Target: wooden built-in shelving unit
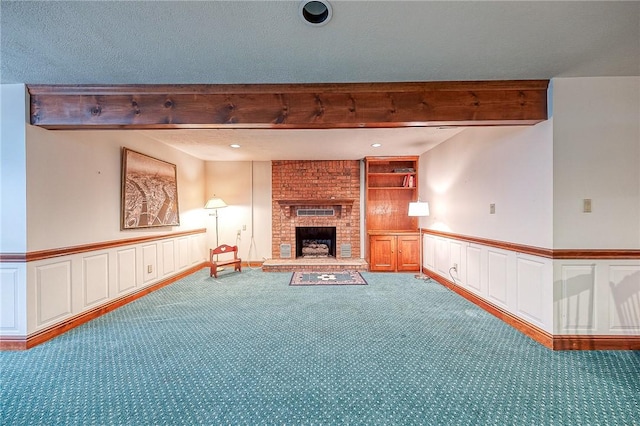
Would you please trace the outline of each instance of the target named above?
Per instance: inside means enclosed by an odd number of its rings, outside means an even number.
[[[367,241],[367,260],[372,271],[381,271],[418,270],[419,250],[418,225],[417,218],[408,216],[409,203],[418,200],[418,156],[398,156],[396,157],[365,157],[365,176],[366,196],[365,201]],[[373,244],[377,250],[371,250]],[[398,244],[398,237],[402,243]],[[389,236],[389,241],[384,240]]]

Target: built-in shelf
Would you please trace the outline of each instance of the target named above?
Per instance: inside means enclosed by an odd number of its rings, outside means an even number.
[[[365,204],[367,241],[366,256],[371,271],[418,271],[420,255],[419,251],[420,245],[417,217],[408,216],[408,209],[409,203],[417,200],[418,192],[418,156],[396,156],[392,157],[365,157],[365,185],[366,193]]]

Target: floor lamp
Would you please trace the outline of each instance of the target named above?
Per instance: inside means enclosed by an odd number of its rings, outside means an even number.
[[[205,205],[204,209],[213,209],[215,213],[210,213],[210,216],[215,216],[216,236],[216,249],[219,245],[218,232],[218,209],[223,208],[228,206],[221,198],[217,198],[214,194],[214,197],[208,200]],[[216,260],[219,258],[216,254]],[[218,270],[222,270],[222,268],[218,268]]]
[[[416,202],[409,202],[408,216],[415,217],[424,217],[429,216],[429,207],[428,202],[420,202],[419,200]],[[423,242],[422,233],[422,229],[419,224],[419,231],[420,239],[419,243],[420,251],[420,262],[419,260],[420,268],[419,275],[414,276],[420,279],[424,279],[428,278],[423,273],[423,261],[422,248]]]

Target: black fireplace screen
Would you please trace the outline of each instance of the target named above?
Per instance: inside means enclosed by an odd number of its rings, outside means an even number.
[[[296,227],[296,257],[317,258],[332,257],[336,257],[336,227]]]

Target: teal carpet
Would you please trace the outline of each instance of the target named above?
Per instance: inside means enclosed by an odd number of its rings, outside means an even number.
[[[26,352],[0,352],[1,425],[347,425],[442,425],[640,425],[640,351],[550,351],[436,283],[417,280],[410,274],[363,273],[368,286],[288,286],[291,273],[263,273],[258,270],[223,273],[215,281],[205,269]]]

